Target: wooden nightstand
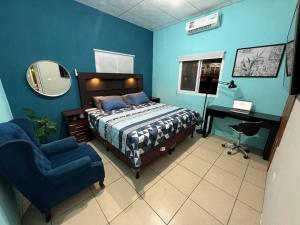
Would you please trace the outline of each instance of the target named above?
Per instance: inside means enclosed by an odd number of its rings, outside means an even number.
[[[151,101],[155,102],[160,103],[160,98],[156,97],[150,97],[150,101]]]
[[[68,134],[75,137],[78,143],[83,142],[87,142],[91,140],[92,138],[92,134],[89,128],[89,125],[86,113],[83,109],[73,109],[75,110],[70,110],[62,112],[64,119],[64,121],[68,130]]]

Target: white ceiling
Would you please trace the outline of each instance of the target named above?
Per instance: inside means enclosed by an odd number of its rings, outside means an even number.
[[[206,11],[210,9],[230,4],[238,1],[236,0],[74,0],[76,1],[99,10],[137,25],[153,31],[165,26],[179,22],[185,20],[193,15]]]

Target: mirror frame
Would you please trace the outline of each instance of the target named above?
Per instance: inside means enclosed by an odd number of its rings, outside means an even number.
[[[26,79],[27,83],[31,89],[35,91],[37,93],[44,96],[49,97],[57,97],[65,95],[71,88],[72,84],[72,78],[70,73],[66,68],[66,67],[59,63],[55,61],[51,60],[39,60],[37,61],[36,61],[30,64],[27,70],[26,71]],[[34,89],[31,85],[28,80],[28,73],[30,69],[30,67],[34,64],[36,64],[40,62],[44,62],[45,61],[55,63],[63,68],[69,75],[70,82],[69,86],[65,92],[55,95],[53,95],[45,94]]]

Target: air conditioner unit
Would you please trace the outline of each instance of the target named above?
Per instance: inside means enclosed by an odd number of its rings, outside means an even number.
[[[207,16],[191,21],[186,24],[186,32],[189,34],[191,34],[208,30],[212,29],[217,28],[220,26],[221,22],[221,13],[217,12]]]

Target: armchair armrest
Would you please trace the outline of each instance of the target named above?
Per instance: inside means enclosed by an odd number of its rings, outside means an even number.
[[[87,169],[91,165],[91,161],[90,157],[86,156],[81,158],[70,162],[64,165],[60,166],[57,167],[48,171],[47,177],[53,180],[59,179],[71,176],[74,174],[75,174],[81,170]]]
[[[40,149],[47,155],[49,156],[54,155],[60,153],[66,152],[78,147],[78,143],[77,143],[75,138],[73,137],[69,137],[67,138],[49,143],[40,145]]]

